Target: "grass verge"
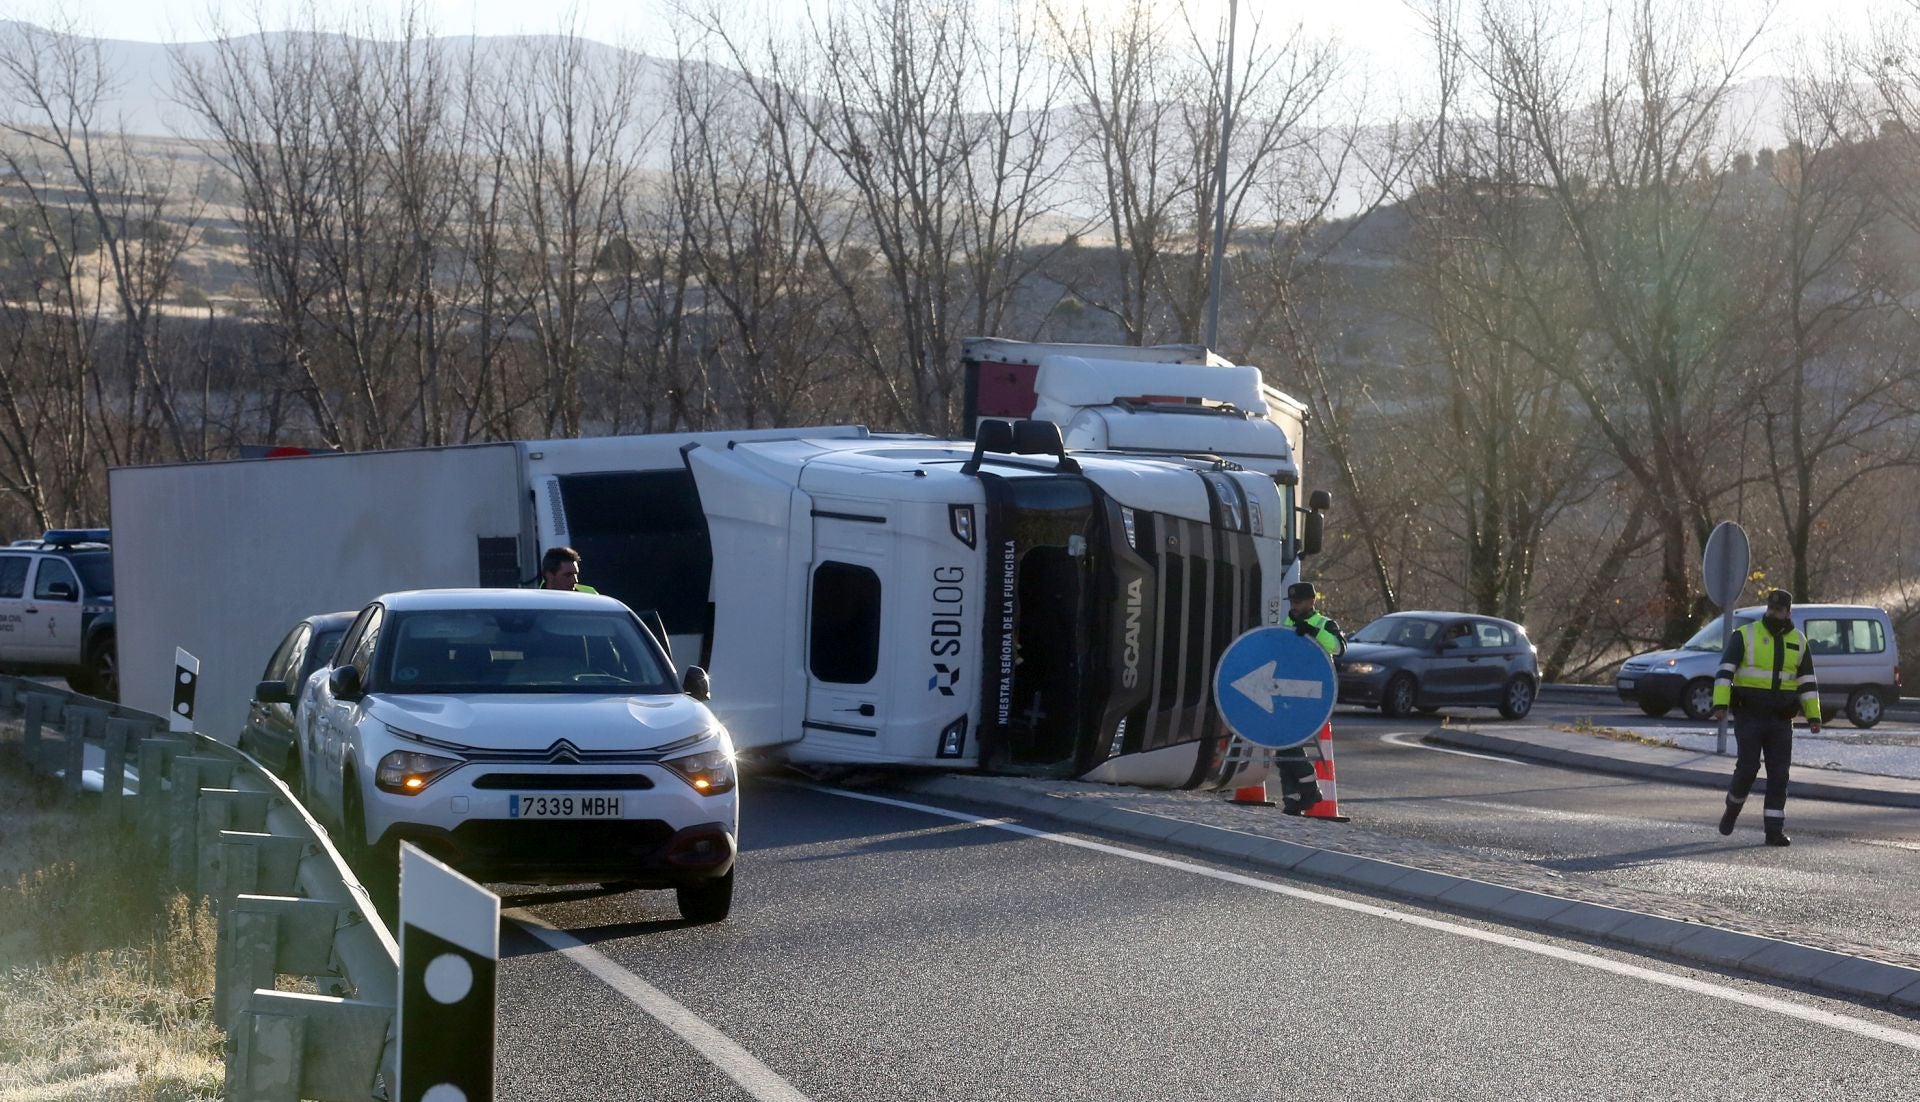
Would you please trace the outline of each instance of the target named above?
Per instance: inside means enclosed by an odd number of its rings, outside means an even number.
[[[169,888],[145,847],[99,818],[91,801],[70,804],[52,783],[27,773],[15,728],[0,739],[0,1102],[212,1100],[222,1097],[222,1037],[211,1019],[216,924],[211,908]]]

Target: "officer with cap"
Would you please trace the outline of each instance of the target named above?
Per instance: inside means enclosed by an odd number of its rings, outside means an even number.
[[[1792,753],[1792,720],[1796,710],[1805,713],[1811,733],[1819,734],[1822,724],[1817,684],[1808,642],[1792,621],[1792,597],[1787,591],[1775,589],[1769,595],[1764,616],[1735,630],[1726,645],[1713,689],[1714,719],[1723,719],[1731,705],[1738,755],[1719,830],[1722,835],[1730,835],[1764,759],[1767,777],[1764,811],[1765,842],[1776,847],[1791,845],[1784,829],[1785,806]]]
[[[1299,582],[1288,587],[1289,614],[1284,626],[1293,628],[1297,634],[1311,639],[1334,659],[1346,652],[1346,642],[1335,621],[1316,611],[1317,592],[1311,583]],[[1278,751],[1277,755],[1282,785],[1282,811],[1289,814],[1298,814],[1320,802],[1321,796],[1313,766],[1307,759],[1304,746]]]

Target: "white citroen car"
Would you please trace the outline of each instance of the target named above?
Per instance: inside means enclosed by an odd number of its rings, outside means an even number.
[[[679,909],[689,921],[718,921],[730,913],[738,823],[736,780],[730,737],[706,706],[708,675],[690,666],[682,683],[660,644],[627,606],[609,597],[533,590],[418,590],[382,596],[362,610],[342,640],[331,671],[315,676],[314,706],[304,713],[301,743],[309,804],[342,829],[349,852],[391,863],[401,839],[414,842],[476,878],[529,883],[604,883],[677,890]]]

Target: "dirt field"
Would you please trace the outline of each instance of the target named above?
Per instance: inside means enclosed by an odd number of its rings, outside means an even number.
[[[71,806],[50,780],[29,776],[20,755],[20,725],[0,722],[0,1102],[56,1100],[212,1100],[222,1097],[221,1036],[211,1022],[216,921],[208,907],[192,908],[184,895],[164,890],[144,847],[95,819],[91,801]]]

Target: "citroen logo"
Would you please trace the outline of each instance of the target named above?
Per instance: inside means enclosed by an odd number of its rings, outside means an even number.
[[[561,739],[550,747],[547,757],[548,762],[552,764],[581,764],[581,758],[578,750],[569,740]]]

